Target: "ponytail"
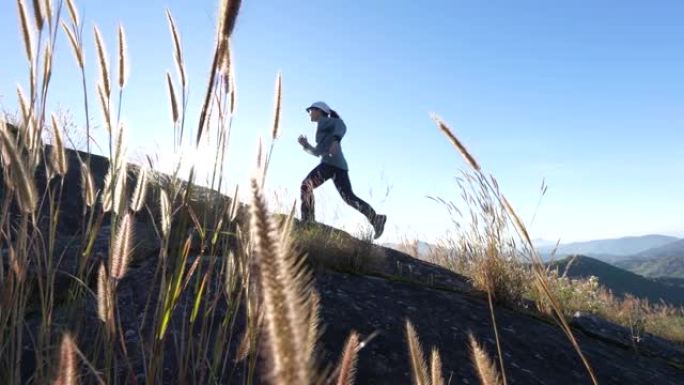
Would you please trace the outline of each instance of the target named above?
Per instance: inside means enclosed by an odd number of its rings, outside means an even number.
[[[334,110],[330,109],[330,116],[331,118],[335,118],[340,119],[340,117],[338,113]]]

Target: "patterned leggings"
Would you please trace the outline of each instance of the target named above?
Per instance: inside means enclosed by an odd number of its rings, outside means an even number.
[[[367,217],[370,223],[374,223],[376,214],[373,208],[367,203],[359,198],[353,193],[347,170],[345,170],[327,164],[321,163],[310,172],[302,182],[301,187],[301,219],[305,222],[311,222],[315,221],[314,204],[314,197],[313,190],[328,180],[332,178],[337,189],[344,201]]]

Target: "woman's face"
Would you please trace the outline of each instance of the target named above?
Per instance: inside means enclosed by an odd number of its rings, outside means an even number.
[[[323,113],[320,109],[316,108],[310,108],[309,110],[310,120],[313,122],[318,122],[324,114]]]

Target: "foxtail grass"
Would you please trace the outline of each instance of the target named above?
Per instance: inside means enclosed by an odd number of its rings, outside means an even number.
[[[310,357],[315,357],[317,352],[316,351],[317,346],[321,333],[321,324],[322,322],[320,316],[320,296],[317,291],[312,289],[309,298],[308,321],[307,341],[305,347],[306,349],[305,356]]]
[[[177,70],[181,83],[181,85],[184,89],[187,85],[187,79],[185,70],[183,52],[179,32],[171,12],[167,9],[166,14],[169,25],[169,27],[172,37],[174,49],[174,57]]]
[[[360,349],[360,341],[358,333],[352,331],[346,341],[338,369],[339,374],[336,383],[338,385],[353,385],[355,380],[357,360],[358,360],[358,353]]]
[[[80,19],[78,11],[74,2],[74,0],[66,0],[67,8],[72,22],[76,27],[80,26]]]
[[[302,261],[291,248],[291,244],[286,233],[279,233],[269,214],[257,179],[252,179],[252,196],[250,229],[255,258],[259,273],[260,291],[263,299],[264,325],[268,342],[267,356],[273,368],[270,376],[272,384],[308,384],[314,377],[312,357],[308,356],[307,336],[310,332],[307,305],[307,300],[311,287],[310,273],[302,267]],[[280,231],[290,231],[288,226]]]
[[[411,377],[414,385],[430,385],[430,378],[427,366],[421,345],[414,327],[411,322],[407,320],[405,324],[405,330],[409,352],[409,357],[411,365]]]
[[[229,42],[241,5],[241,0],[221,0],[219,11],[219,26],[218,26],[216,47],[212,64],[210,68],[210,76],[201,111],[197,130],[196,141],[198,145],[206,128],[206,121],[209,114],[209,109],[213,94],[217,72],[220,70],[222,62],[229,62],[230,55]]]
[[[264,169],[262,174],[262,178],[261,183],[264,184],[267,172],[271,159],[276,140],[279,136],[280,124],[281,113],[282,91],[282,74],[279,72],[276,79],[275,92],[275,98],[273,118],[273,123],[271,131],[271,144],[267,155],[265,160]]]
[[[17,85],[17,96],[19,104],[21,115],[21,121],[28,122],[32,118],[29,103],[20,85]]]
[[[52,117],[53,137],[53,147],[50,159],[52,167],[58,175],[65,176],[67,171],[68,166],[64,144],[62,137],[61,130],[58,123],[57,119],[53,113]]]
[[[502,385],[501,377],[498,372],[494,363],[489,357],[485,350],[483,349],[475,339],[472,334],[469,334],[469,341],[471,352],[471,359],[476,370],[477,376],[479,378],[481,385]]]
[[[147,167],[143,166],[138,169],[138,175],[130,206],[133,211],[137,212],[141,210],[145,202],[146,197],[149,183],[148,182],[148,171]]]
[[[101,82],[97,87],[98,97],[99,97],[100,105],[102,111],[105,124],[108,132],[112,134],[112,124],[111,113],[109,105],[109,100],[104,87]]]
[[[36,25],[37,30],[42,30],[45,22],[45,17],[43,9],[43,5],[41,0],[32,0],[33,5],[34,17]]]
[[[131,197],[126,187],[127,164],[122,121],[122,92],[128,81],[129,60],[124,26],[117,26],[116,77],[111,74],[103,36],[96,25],[93,30],[98,71],[96,104],[100,106],[102,117],[99,122],[106,130],[109,141],[109,165],[105,186],[92,174],[101,170],[100,164],[90,164],[90,122],[85,53],[82,35],[83,27],[74,1],[66,0],[67,19],[60,18],[62,1],[54,11],[49,0],[33,0],[33,16],[23,0],[17,0],[18,23],[28,64],[30,91],[26,95],[17,87],[20,111],[16,133],[0,122],[0,143],[6,189],[1,206],[2,248],[8,251],[6,263],[0,263],[0,380],[2,384],[34,383],[117,383],[131,380],[142,374],[148,383],[163,383],[165,376],[163,355],[171,347],[181,383],[222,383],[232,376],[231,343],[238,313],[246,296],[245,286],[252,284],[246,269],[251,252],[234,244],[248,245],[248,236],[238,230],[237,199],[219,210],[214,205],[195,199],[191,177],[186,184],[175,173],[168,182],[150,183],[156,202],[146,207],[147,171],[141,168]],[[65,35],[82,78],[88,158],[83,160],[77,152],[80,170],[69,170],[71,154],[66,155],[65,125],[45,111],[49,85],[57,68],[53,66],[57,30]],[[127,324],[128,315],[120,318],[116,299],[117,289],[127,289],[125,277],[130,273],[130,262],[136,252],[133,242],[133,224],[146,214],[150,215],[150,226],[159,232],[160,249],[157,272],[146,299],[146,305],[136,325]],[[64,198],[81,200],[83,209],[80,230],[81,242],[56,235],[62,223],[62,188],[69,173],[80,173],[82,195]],[[225,159],[231,117],[235,110],[233,79],[220,100],[212,98],[205,118],[221,126],[217,159]],[[175,121],[182,130],[187,100],[187,80],[178,30],[168,13],[180,83]],[[84,337],[87,342],[82,353],[64,337],[62,359],[53,359],[60,333],[73,328],[73,339]],[[91,316],[102,325],[93,331],[73,319],[88,319],[87,303],[92,297],[98,306]],[[238,10],[233,2],[225,11],[233,17],[230,29],[220,27],[223,54]],[[53,151],[46,150],[42,141],[44,127],[51,130]],[[56,286],[57,278],[69,280],[69,293],[60,293]],[[131,352],[131,330],[151,348],[138,344]],[[72,266],[72,241],[76,244],[77,266],[73,271],[61,271]],[[120,88],[118,105],[111,102],[112,86]],[[216,290],[213,283],[225,280],[228,290]],[[40,180],[39,167],[46,167],[48,175],[45,182]],[[186,307],[182,294],[188,292],[192,299],[190,309]],[[201,251],[195,259],[193,248],[196,238]],[[143,329],[155,330],[150,339],[143,334]],[[220,182],[224,168],[215,165]],[[168,328],[174,328],[173,339],[166,338]],[[62,241],[67,244],[68,252],[58,248]],[[109,229],[109,243],[101,234]],[[173,192],[172,200],[165,196],[167,191]],[[226,268],[213,269],[218,263]]]
[[[165,238],[169,236],[171,228],[171,212],[169,200],[168,196],[165,190],[163,188],[160,192],[160,208],[161,213],[160,217],[161,221],[161,227],[162,233]]]
[[[76,344],[71,334],[67,333],[63,337],[60,347],[59,364],[58,374],[56,379],[53,384],[56,385],[76,385],[78,382],[77,359],[76,354]]]
[[[26,6],[23,0],[17,0],[17,3],[19,11],[20,25],[24,44],[25,52],[26,57],[29,62],[31,67],[30,70],[33,71],[33,67],[35,62],[34,51],[34,47],[32,35],[31,31],[32,29],[30,23]]]
[[[107,331],[110,335],[114,333],[114,290],[111,279],[106,267],[103,262],[100,266],[98,273],[97,302],[98,314],[99,319],[103,322]]]
[[[111,94],[111,90],[109,64],[109,58],[106,51],[106,47],[100,31],[98,27],[94,25],[94,34],[99,67],[100,73],[100,83],[102,86],[102,93],[106,101],[109,102],[109,98]]]
[[[92,174],[89,167],[86,163],[81,163],[81,186],[82,198],[84,202],[87,207],[91,207],[94,205],[96,198],[96,194],[95,187]]]
[[[128,73],[127,69],[126,40],[125,33],[123,25],[119,25],[118,30],[118,85],[120,89],[124,88]]]
[[[50,29],[52,26],[54,12],[52,2],[52,0],[45,0],[45,18],[47,19]]]
[[[126,82],[128,74],[128,61],[126,53],[127,49],[124,26],[120,24],[118,28],[117,38],[118,48],[117,62],[118,64],[118,88],[119,90],[118,94],[117,121],[120,126],[121,123],[121,114],[123,103],[123,92]]]
[[[442,372],[442,364],[440,355],[438,349],[433,347],[431,354],[430,368],[431,380],[431,385],[444,385],[444,380]]]
[[[110,270],[112,278],[119,280],[123,278],[127,271],[131,255],[133,228],[133,220],[131,214],[126,214],[118,224],[118,227],[115,236],[110,255]]]
[[[174,124],[178,123],[179,117],[179,113],[178,104],[174,88],[172,79],[170,73],[167,72],[166,76],[171,108],[172,116],[172,121]]]
[[[5,123],[0,123],[0,139],[2,143],[3,155],[5,165],[11,167],[11,172],[4,173],[6,181],[8,186],[15,190],[18,204],[24,213],[33,213],[36,209],[38,199],[35,184],[29,172],[28,168],[21,156],[10,133]]]

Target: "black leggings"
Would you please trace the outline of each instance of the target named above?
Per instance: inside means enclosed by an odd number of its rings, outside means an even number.
[[[370,223],[374,223],[376,214],[373,208],[367,203],[356,196],[353,192],[347,171],[327,164],[321,163],[311,171],[303,181],[301,185],[301,217],[304,222],[311,222],[315,221],[314,204],[314,197],[313,190],[331,178],[344,201],[367,217]]]

